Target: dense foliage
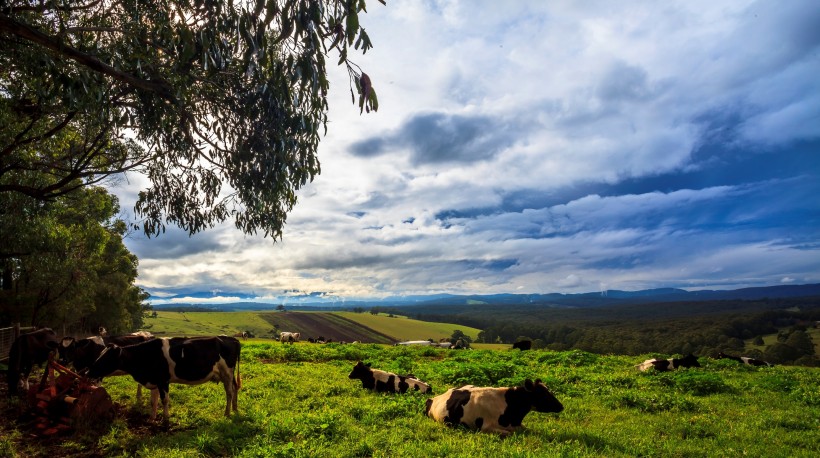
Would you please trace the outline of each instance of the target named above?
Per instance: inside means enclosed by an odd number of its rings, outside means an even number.
[[[98,430],[51,441],[32,440],[24,424],[0,424],[0,454],[11,457],[80,455],[162,457],[204,456],[269,457],[471,457],[764,456],[810,457],[820,453],[820,369],[781,367],[755,368],[741,366],[732,361],[701,358],[702,368],[667,373],[639,372],[633,366],[647,356],[605,356],[579,351],[528,351],[453,350],[372,345],[330,345],[263,343],[243,343],[241,366],[240,415],[223,418],[224,390],[217,384],[171,386],[171,427],[168,431],[147,422],[148,406],[134,406],[134,383],[128,376],[105,379],[105,386],[123,409],[115,421],[100,425]],[[542,378],[566,408],[561,414],[528,413],[523,422],[526,429],[507,438],[448,428],[423,416],[426,394],[386,395],[362,389],[360,383],[347,377],[357,360],[369,361],[374,367],[398,373],[411,373],[432,384],[435,395],[462,384],[502,386],[519,384],[526,378]]]
[[[328,82],[325,57],[334,52],[346,67],[358,92],[361,110],[376,110],[379,104],[369,77],[347,58],[350,49],[368,50],[372,45],[358,18],[365,9],[365,0],[44,0],[5,0],[0,3],[0,193],[16,192],[45,201],[128,170],[142,171],[152,182],[140,195],[135,210],[143,217],[142,228],[149,236],[163,231],[167,222],[194,233],[233,216],[236,226],[246,232],[280,237],[287,213],[296,202],[296,191],[321,171],[316,154],[320,135],[326,124]]]
[[[141,327],[147,294],[134,284],[137,274],[138,259],[126,249],[122,239],[126,231],[126,223],[116,218],[119,211],[117,198],[99,187],[83,187],[45,203],[19,193],[0,193],[0,269],[3,273],[0,291],[0,323],[20,322],[24,324],[50,326],[61,331],[95,330],[103,324],[112,332],[125,332]]]
[[[776,363],[820,364],[810,337],[804,331],[820,319],[820,297],[753,300],[626,304],[603,307],[569,308],[527,304],[495,306],[483,305],[457,306],[404,307],[401,312],[426,321],[446,321],[482,329],[477,341],[511,343],[523,339],[532,340],[534,347],[558,350],[578,349],[603,354],[640,354],[645,353],[714,355],[721,351],[733,354],[741,351],[750,356],[758,356]],[[783,335],[775,342],[768,342],[765,351],[745,349],[745,340],[775,333],[784,328]]]

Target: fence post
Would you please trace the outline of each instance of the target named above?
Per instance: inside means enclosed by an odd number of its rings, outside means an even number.
[[[16,340],[19,337],[20,333],[20,324],[21,323],[17,322],[13,324],[13,337],[12,341]]]

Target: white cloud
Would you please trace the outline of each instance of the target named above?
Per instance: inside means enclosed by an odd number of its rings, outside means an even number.
[[[820,108],[816,31],[818,11],[811,2],[570,2],[427,1],[395,0],[384,6],[374,3],[362,20],[376,47],[355,59],[371,77],[380,99],[380,112],[363,115],[351,103],[346,69],[333,66],[328,133],[319,147],[323,173],[301,191],[280,243],[240,234],[229,223],[193,238],[175,231],[148,241],[135,237],[126,243],[141,257],[140,284],[153,289],[251,290],[273,297],[283,290],[320,291],[343,297],[442,292],[574,292],[663,286],[704,287],[747,286],[789,278],[820,282],[817,252],[795,246],[817,241],[818,231],[801,228],[791,243],[774,215],[790,201],[774,199],[794,182],[741,177],[740,170],[716,169],[728,161],[720,150],[707,162],[696,162],[695,153],[717,132],[741,156],[768,146],[817,139]],[[667,175],[689,180],[684,184],[659,182],[658,187],[633,191],[619,187]],[[515,193],[550,202],[510,209],[507,197]],[[144,182],[136,178],[120,190],[126,208]],[[424,119],[460,126],[457,132],[427,128]],[[588,186],[609,186],[610,194],[582,191]],[[370,140],[369,156],[355,149]],[[805,203],[802,212],[818,209]]]

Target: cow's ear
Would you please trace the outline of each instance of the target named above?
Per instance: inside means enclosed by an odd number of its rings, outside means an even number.
[[[373,363],[368,363],[367,362],[366,367],[371,367],[371,364]]]
[[[526,390],[531,391],[535,388],[534,387],[532,380],[528,379],[526,379],[524,383],[524,386]]]

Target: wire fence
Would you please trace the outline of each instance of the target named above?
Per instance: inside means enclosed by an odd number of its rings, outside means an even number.
[[[35,330],[35,327],[20,327],[18,324],[12,327],[0,328],[0,362],[6,362],[8,359],[10,350],[13,342],[20,334]]]

